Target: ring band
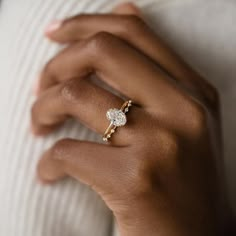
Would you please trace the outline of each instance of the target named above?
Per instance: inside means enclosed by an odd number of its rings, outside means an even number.
[[[123,104],[120,109],[114,108],[109,109],[106,114],[107,119],[111,122],[110,123],[108,127],[104,133],[103,137],[103,141],[107,141],[106,142],[111,138],[112,134],[116,132],[117,127],[124,126],[127,122],[126,114],[129,110],[129,109],[132,105],[132,101],[130,100],[126,101]]]

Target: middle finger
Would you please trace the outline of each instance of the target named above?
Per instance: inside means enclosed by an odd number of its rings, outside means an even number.
[[[156,66],[156,64],[143,54],[130,46],[124,41],[108,33],[103,32],[81,42],[78,42],[64,50],[48,63],[42,74],[40,82],[40,91],[43,91],[59,82],[60,82],[74,78],[80,78],[92,73],[98,74],[96,75],[122,94],[132,99],[139,104],[145,106],[149,106],[152,101],[160,100],[168,94],[176,94],[175,82],[170,80],[167,75]]]

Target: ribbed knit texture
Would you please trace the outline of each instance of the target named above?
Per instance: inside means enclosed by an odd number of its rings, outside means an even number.
[[[98,195],[87,187],[76,181],[68,179],[52,186],[41,186],[37,181],[35,175],[35,168],[41,154],[57,140],[66,137],[98,141],[100,137],[78,123],[69,122],[58,131],[46,138],[35,139],[29,132],[30,108],[33,101],[32,88],[38,73],[45,63],[59,50],[59,46],[47,41],[43,36],[43,29],[50,21],[83,12],[108,11],[117,1],[101,0],[2,0],[0,7],[0,158],[0,236],[111,236],[112,215]],[[222,1],[210,1],[206,8],[201,8],[206,1],[172,1],[169,5],[166,1],[146,0],[136,1],[152,19],[157,30],[164,37],[192,64],[200,69],[221,91],[224,96],[223,103],[228,106],[224,108],[227,146],[226,166],[229,172],[229,178],[233,179],[233,170],[231,169],[235,147],[230,138],[235,130],[235,126],[231,117],[233,106],[230,101],[235,99],[235,81],[232,75],[236,71],[232,61],[236,62],[236,50],[235,39],[236,33],[230,25],[236,8],[234,1],[230,1],[226,4]],[[220,14],[212,14],[212,20],[207,17],[211,9]],[[219,27],[219,22],[223,23],[228,27]],[[230,37],[225,37],[225,29],[227,33]],[[210,32],[215,27],[218,31]],[[228,19],[222,12],[227,13]],[[199,15],[206,20],[199,19]],[[214,23],[216,18],[220,20]],[[208,21],[208,25],[204,22]]]

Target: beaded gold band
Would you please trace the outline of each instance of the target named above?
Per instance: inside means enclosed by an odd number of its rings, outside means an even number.
[[[105,141],[107,142],[111,137],[113,133],[115,133],[117,127],[123,126],[125,125],[127,121],[126,114],[129,110],[129,109],[132,105],[132,101],[131,100],[127,100],[129,101],[124,102],[120,109],[113,108],[108,110],[106,114],[107,119],[111,122],[110,123],[108,127],[104,133],[103,137],[103,141]]]

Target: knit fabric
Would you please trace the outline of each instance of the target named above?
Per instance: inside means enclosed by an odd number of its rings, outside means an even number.
[[[60,19],[83,12],[107,12],[119,1],[101,0],[1,0],[0,9],[0,165],[0,236],[111,236],[113,221],[112,215],[99,196],[86,186],[72,179],[67,179],[52,186],[43,186],[38,183],[35,172],[37,163],[41,154],[57,140],[68,137],[84,140],[100,141],[101,137],[86,128],[77,122],[69,121],[57,132],[45,138],[34,138],[29,131],[31,105],[35,98],[32,94],[32,88],[40,70],[50,58],[60,50],[60,46],[46,40],[43,35],[43,31],[46,25],[53,20]],[[232,198],[236,195],[233,188],[233,180],[235,176],[235,158],[236,146],[233,141],[236,127],[233,117],[236,97],[236,84],[234,76],[236,72],[236,34],[234,22],[236,21],[236,2],[220,0],[210,1],[201,0],[191,1],[137,0],[136,3],[142,7],[145,14],[156,31],[164,38],[194,67],[203,73],[220,90],[223,100],[225,151],[225,159],[228,181]]]

